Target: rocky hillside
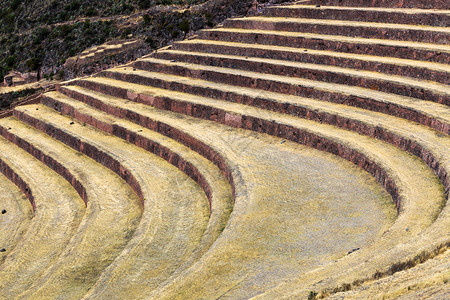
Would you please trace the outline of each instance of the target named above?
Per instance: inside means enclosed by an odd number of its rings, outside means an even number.
[[[140,38],[145,41],[141,49],[142,53],[148,52],[155,48],[165,45],[173,40],[184,38],[189,31],[195,31],[208,26],[213,26],[227,17],[246,14],[255,2],[251,0],[238,1],[210,0],[101,0],[8,0],[0,2],[0,81],[11,70],[15,69],[23,72],[41,69],[43,75],[63,77],[63,71],[61,67],[69,57],[75,56],[91,46],[98,45],[117,39]],[[262,4],[270,2],[287,2],[282,0],[274,1],[263,0],[258,2]]]

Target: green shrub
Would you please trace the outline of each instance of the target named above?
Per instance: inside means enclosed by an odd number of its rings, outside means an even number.
[[[213,19],[212,15],[209,12],[205,14],[206,21],[206,25],[210,27],[213,27],[214,26]]]
[[[127,38],[129,34],[133,33],[132,32],[131,28],[125,28],[127,29],[123,30],[122,34],[122,38]]]
[[[144,26],[148,26],[151,22],[151,18],[148,14],[144,14],[146,15],[143,15],[143,20]]]
[[[187,19],[183,19],[183,20],[178,26],[179,29],[187,34],[189,32],[190,28],[189,20]]]
[[[89,17],[96,16],[98,15],[98,11],[93,7],[92,6],[88,7],[85,11],[84,14]]]
[[[16,62],[16,57],[17,59],[16,55],[14,55],[7,57],[5,60],[6,66],[10,68],[13,68],[15,66]]]
[[[133,12],[134,8],[133,6],[123,1],[122,2],[121,9],[120,13],[125,14],[125,13],[129,13]]]
[[[64,74],[64,69],[62,69],[58,72],[57,77],[58,80],[63,80],[64,78],[65,72]]]
[[[38,69],[40,66],[40,61],[36,58],[31,58],[26,61],[26,66],[30,72],[31,71],[38,70]]]
[[[57,0],[53,0],[50,5],[50,9],[54,10],[55,9],[56,9],[58,5],[58,1]]]
[[[81,6],[81,4],[77,1],[72,1],[70,4],[66,5],[65,10],[68,11],[73,11],[71,12],[78,10]]]
[[[9,71],[7,68],[5,68],[1,63],[0,65],[0,81],[3,81],[4,80],[4,76],[6,76]]]
[[[146,43],[149,44],[152,49],[156,49],[157,48],[157,44],[151,36],[148,36],[145,40]]]
[[[20,5],[21,4],[21,0],[13,0],[11,4],[11,9],[15,11]]]
[[[47,38],[51,32],[48,28],[44,27],[41,27],[36,30],[35,34],[38,39],[43,40]]]
[[[310,291],[308,296],[308,300],[312,300],[316,299],[318,293],[314,291]]]
[[[151,1],[149,0],[139,0],[138,5],[139,8],[142,9],[146,9],[150,8],[151,4]]]
[[[77,49],[74,47],[72,47],[69,51],[69,56],[72,57],[76,55],[77,53]]]
[[[70,34],[72,32],[73,28],[72,26],[65,24],[63,25],[57,27],[57,28],[59,35],[60,38],[64,38]]]

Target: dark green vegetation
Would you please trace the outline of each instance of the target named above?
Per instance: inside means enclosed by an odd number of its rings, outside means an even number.
[[[67,58],[73,56],[94,45],[98,45],[110,40],[137,37],[146,41],[144,52],[162,46],[175,39],[182,39],[190,30],[198,30],[206,26],[213,26],[227,17],[246,13],[252,4],[252,0],[209,0],[86,0],[5,0],[0,2],[0,81],[10,70],[14,69],[24,72],[37,70],[42,68],[44,74],[58,73]]]
[[[9,109],[11,104],[18,101],[19,100],[27,97],[37,92],[39,92],[43,90],[40,88],[30,88],[24,90],[11,92],[9,93],[0,94],[0,111],[4,110]]]
[[[112,39],[118,38],[126,33],[130,33],[138,30],[138,28],[120,28],[115,21],[115,16],[132,14],[140,9],[146,9],[159,4],[169,5],[176,4],[195,4],[205,0],[172,1],[168,0],[157,1],[141,0],[126,0],[121,1],[111,0],[94,1],[90,0],[8,0],[0,2],[0,81],[12,69],[17,69],[21,71],[29,71],[36,70],[42,66],[47,69],[58,68],[68,57],[73,56],[91,46],[100,44]],[[96,21],[100,16],[104,18]],[[85,18],[93,18],[92,21]]]

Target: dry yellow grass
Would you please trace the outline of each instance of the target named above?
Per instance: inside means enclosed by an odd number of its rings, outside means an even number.
[[[28,105],[17,109],[46,123],[52,125],[113,156],[134,175],[142,190],[145,199],[144,204],[144,213],[135,233],[119,259],[123,259],[124,266],[117,270],[108,281],[117,281],[117,287],[123,287],[122,280],[132,284],[134,278],[139,278],[136,283],[142,287],[166,278],[184,262],[197,247],[206,228],[209,216],[208,201],[205,194],[195,182],[182,172],[159,157],[116,137],[107,134],[79,122],[69,125],[72,119],[61,115],[43,105]],[[49,288],[56,289],[61,289],[60,283],[56,281],[48,281]],[[141,288],[133,286],[133,291],[137,294],[144,292]],[[32,296],[45,295],[39,293],[46,291],[41,289]],[[77,282],[71,281],[74,287],[78,286]],[[128,276],[123,276],[124,271]]]
[[[2,298],[10,299],[15,297],[28,288],[49,268],[62,253],[77,230],[85,211],[85,204],[70,184],[46,166],[21,149],[0,137],[0,159],[10,166],[28,185],[33,195],[36,205],[36,211],[27,231],[12,251],[8,253],[0,271],[1,280],[0,285]]]
[[[226,107],[227,111],[236,113],[243,112],[248,115],[257,115],[264,118],[269,117],[281,123],[288,123],[303,127],[334,139],[339,139],[341,143],[354,147],[375,160],[385,167],[400,185],[404,207],[404,212],[384,237],[384,241],[378,245],[381,249],[394,241],[407,240],[430,225],[436,217],[443,200],[442,188],[430,169],[419,160],[388,144],[329,126],[265,111],[232,103],[190,97],[189,101],[222,107]],[[224,127],[207,121],[196,120],[192,118],[158,110],[144,105],[88,91],[75,87],[70,88],[95,97],[106,103],[138,112],[154,119],[171,125],[177,128],[182,128],[186,132],[212,145],[217,145],[218,141],[212,137],[217,135],[210,127]],[[208,278],[214,278],[209,273],[198,270],[194,273],[195,266],[191,270],[195,275],[193,281],[187,280],[185,273],[179,281],[173,281],[190,287],[186,291],[175,283],[170,288],[171,292],[177,291],[176,295],[183,297],[184,293],[193,291],[192,284],[208,279],[196,276],[204,276]],[[233,138],[235,130],[227,129],[226,133],[220,134],[221,139],[242,141],[241,148],[232,149],[238,153],[253,143],[249,142],[244,142],[244,138]],[[131,84],[126,84],[129,90],[136,93],[148,93],[154,96],[155,89]],[[195,265],[214,269],[218,262],[214,260],[209,263],[203,262]],[[166,291],[160,294],[155,292],[155,298],[167,294],[169,298],[175,295]],[[232,286],[234,281],[230,282],[217,280],[215,284],[219,282],[224,286]],[[111,79],[92,78],[87,80],[98,80],[104,83],[111,83]],[[167,92],[164,96],[173,96],[184,97],[181,93]],[[200,289],[197,295],[202,295],[207,291]],[[218,269],[222,270],[224,266],[220,263]],[[187,101],[189,96],[185,95],[183,100]],[[229,153],[219,147],[220,152]],[[410,225],[411,231],[404,231]],[[200,284],[199,289],[208,285]],[[414,174],[410,173],[411,168],[415,170]],[[282,193],[279,189],[272,192]],[[242,162],[242,166],[250,164]],[[428,217],[425,216],[424,212],[428,212]],[[261,193],[260,198],[266,198]],[[217,256],[224,257],[225,253]],[[434,204],[429,203],[432,198]],[[422,200],[417,199],[419,194]],[[211,254],[211,259],[216,256]],[[239,159],[235,157],[231,161]],[[230,271],[229,276],[234,273]]]
[[[58,83],[55,81],[51,81],[42,79],[44,80],[40,80],[42,81],[26,84],[13,87],[8,87],[0,86],[0,94],[8,93],[12,92],[16,92],[21,91],[27,89],[35,89],[47,86],[50,84],[54,84]]]
[[[165,96],[174,97],[195,103],[200,103],[222,108],[231,113],[238,114],[243,113],[264,118],[269,118],[280,123],[291,124],[313,130],[331,138],[330,134],[335,131],[340,133],[332,138],[345,139],[344,144],[351,145],[363,153],[374,159],[390,171],[400,186],[400,191],[406,193],[401,197],[405,206],[404,214],[401,214],[394,227],[389,230],[390,234],[386,236],[377,244],[362,255],[355,254],[356,258],[353,263],[372,257],[375,249],[383,249],[394,246],[402,240],[406,241],[416,234],[427,228],[435,220],[444,200],[443,190],[435,176],[423,163],[398,149],[375,140],[328,126],[305,120],[300,120],[290,117],[232,103],[197,97],[191,97],[185,94],[166,91],[160,91]],[[96,98],[118,105],[129,108],[136,107],[134,110],[142,114],[149,110],[149,115],[153,118],[158,114],[158,120],[168,123],[170,112],[161,112],[146,106],[107,96],[101,97],[96,94]],[[435,145],[422,139],[428,135],[430,139],[438,138],[434,131],[420,125],[414,124],[418,129],[415,136],[432,149],[436,147],[444,147],[448,141],[448,137],[443,137],[442,145],[440,141]],[[186,123],[198,123],[205,122],[186,117],[177,116],[169,124],[176,124],[184,130],[200,138],[209,130],[203,129],[189,130]],[[386,126],[400,135],[410,136],[411,122],[401,120],[396,125],[396,118],[387,116]],[[160,92],[156,89],[126,83],[127,88],[134,93],[145,93],[155,96]],[[383,265],[386,261],[380,260],[379,265],[375,264],[365,269],[360,269],[360,274],[375,272],[377,267]],[[104,84],[111,83],[111,79],[99,78],[89,79],[93,81],[99,80]],[[437,149],[435,153],[445,162],[449,159],[441,153]],[[183,291],[178,285],[173,291],[181,289],[178,296],[182,297]],[[387,261],[396,262],[395,256],[390,256]],[[383,150],[377,148],[376,144],[383,145]],[[361,143],[367,139],[367,143],[363,147]],[[429,213],[428,217],[423,216],[425,211]],[[116,83],[112,85],[121,86],[125,84]],[[389,148],[397,154],[387,152]],[[350,142],[353,134],[355,143]],[[413,229],[417,230],[414,234],[410,235]],[[378,115],[374,113],[374,121]],[[175,295],[169,293],[169,298]],[[430,205],[431,198],[434,204]],[[405,126],[402,132],[401,126]],[[402,160],[407,158],[408,162]],[[418,195],[423,198],[419,200]],[[371,122],[369,117],[367,122]],[[423,132],[424,137],[420,137]],[[403,167],[403,171],[398,170]],[[280,294],[279,289],[276,294]]]
[[[11,128],[9,132],[31,144],[36,148],[61,164],[81,183],[85,190],[88,202],[84,217],[79,227],[59,259],[54,262],[34,284],[22,293],[21,297],[26,297],[37,291],[35,296],[42,295],[49,297],[55,297],[61,294],[72,297],[81,297],[95,282],[103,270],[118,256],[133,234],[140,220],[142,212],[141,204],[137,196],[126,182],[110,170],[87,157],[35,129],[24,124],[13,118],[0,119],[0,125],[5,128]],[[83,278],[80,282],[78,278]]]
[[[355,173],[357,168],[332,156],[287,142],[280,145],[281,140],[264,135],[252,134],[246,131],[233,129],[206,121],[196,121],[191,118],[157,110],[150,107],[74,87],[70,87],[118,107],[125,107],[184,130],[212,146],[231,164],[236,181],[237,198],[236,205],[251,205],[251,210],[242,212],[235,206],[233,214],[237,225],[229,225],[234,229],[225,229],[213,248],[220,242],[220,250],[209,250],[206,255],[215,262],[200,263],[207,270],[197,282],[212,280],[211,285],[220,284],[222,289],[228,290],[234,281],[228,277],[244,276],[244,269],[236,275],[232,271],[246,264],[256,263],[255,259],[260,258],[264,249],[264,239],[264,229],[271,235],[277,233],[280,239],[286,239],[286,247],[293,247],[293,243],[301,243],[305,238],[297,235],[309,231],[306,228],[297,232],[299,226],[320,227],[317,222],[328,222],[317,215],[319,207],[325,209],[328,198],[339,198],[332,203],[340,203],[338,208],[327,208],[330,226],[337,226],[330,233],[319,231],[315,234],[324,235],[331,234],[339,236],[348,234],[356,237],[354,241],[336,238],[345,245],[327,246],[320,258],[331,260],[340,257],[357,244],[374,239],[387,229],[393,220],[394,212],[391,201],[368,175],[356,174],[346,178],[345,169]],[[292,252],[292,259],[297,260],[299,265],[293,264],[276,249],[260,265],[260,272],[269,264],[276,269],[276,263],[280,264],[279,268],[293,275],[301,270],[296,267],[318,264],[318,260],[308,261],[301,257],[307,252],[310,258],[315,251],[314,243],[299,253]],[[330,184],[336,189],[343,188],[337,183],[345,179],[349,186],[347,191],[328,190],[325,186],[315,189],[317,177],[331,180]],[[81,112],[98,117],[98,113],[76,101],[52,94]],[[305,209],[315,216],[306,224],[298,216]],[[348,222],[344,218],[348,218],[363,227],[343,230],[342,226]],[[291,207],[302,207],[302,201],[307,201],[307,205],[299,210],[292,209],[292,215],[281,216]],[[273,284],[282,277],[283,272],[275,277],[271,283],[261,283],[258,288],[263,289],[266,284]],[[192,272],[191,268],[178,274],[173,280],[184,280],[186,272]],[[363,197],[374,200],[381,196],[382,201],[368,202],[354,200]],[[229,241],[235,239],[248,246],[227,245]],[[300,176],[301,172],[313,173],[315,177],[307,179]],[[259,233],[252,232],[251,226],[262,226]],[[369,183],[371,187],[361,195],[362,190],[356,186],[362,185],[363,191]],[[219,272],[222,279],[213,277],[210,272]],[[328,166],[320,160],[332,161],[332,166]],[[295,241],[289,235],[295,233],[299,240]],[[371,209],[364,208],[365,205],[377,205]],[[286,228],[289,232],[281,235],[282,228]],[[369,219],[364,211],[370,211],[372,215]],[[336,210],[346,211],[341,216]],[[225,232],[235,237],[226,238]],[[255,278],[249,278],[248,283],[254,282]],[[301,194],[292,192],[300,188]],[[374,192],[380,196],[368,196]],[[277,244],[278,237],[271,242]],[[244,170],[248,175],[242,178]],[[282,184],[282,177],[288,182]],[[325,235],[319,240],[326,241]],[[200,266],[197,261],[193,268]],[[210,284],[200,284],[205,288]],[[346,207],[349,201],[354,204]],[[356,175],[358,180],[352,183]],[[271,215],[271,211],[280,217]],[[245,249],[254,249],[247,253]],[[216,265],[217,260],[224,261]],[[304,158],[293,158],[299,155]],[[308,189],[304,184],[311,185]],[[384,224],[379,220],[386,220]],[[349,241],[351,245],[345,246]]]
[[[436,257],[414,267],[410,269],[398,272],[391,276],[378,280],[369,282],[348,292],[342,293],[338,293],[328,298],[333,299],[410,299],[426,299],[431,298],[444,299],[450,297],[450,286],[448,283],[450,279],[450,252],[448,249]]]
[[[7,251],[3,252],[0,252],[0,265],[3,263],[8,253],[12,251],[28,229],[30,223],[33,216],[33,210],[29,201],[20,189],[16,186],[7,178],[2,174],[0,174],[0,211],[6,210],[6,213],[0,215],[0,246]]]

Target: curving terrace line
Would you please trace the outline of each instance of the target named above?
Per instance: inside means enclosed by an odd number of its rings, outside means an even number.
[[[28,200],[23,192],[2,174],[0,174],[0,203],[1,207],[0,224],[1,231],[0,240],[0,247],[6,251],[0,253],[0,265],[2,264],[9,252],[11,252],[15,247],[27,230],[33,216],[33,209],[29,200]]]
[[[383,292],[398,296],[445,295],[440,279],[448,262],[450,215],[450,163],[449,12],[444,0],[371,1],[375,7],[363,7],[363,0],[342,0],[338,7],[335,0],[303,2],[322,5],[296,5],[271,7],[252,17],[228,19],[222,27],[201,31],[197,37],[157,51],[130,64],[101,72],[97,76],[70,81],[39,97],[40,104],[22,105],[0,119],[0,171],[16,186],[36,209],[27,230],[19,218],[8,231],[18,235],[9,241],[4,263],[0,265],[0,298],[23,298],[68,297],[90,299],[120,299],[247,298],[375,297]],[[59,176],[32,156],[50,166]],[[414,285],[412,292],[403,285]]]
[[[232,209],[234,186],[230,186],[227,180],[213,164],[195,152],[162,135],[126,121],[115,118],[111,115],[97,111],[57,93],[47,93],[42,101],[46,105],[56,108],[61,112],[72,116],[83,122],[102,128],[109,125],[110,132],[148,151],[155,153],[173,164],[192,178],[205,190],[210,201],[211,209],[208,225],[196,250],[186,262],[179,269],[184,269],[209,248],[226,225],[230,213]],[[135,257],[128,253],[122,257],[120,262],[116,261],[109,271],[105,273],[89,294],[107,293],[106,289],[111,289],[116,286],[122,286],[120,291],[124,294],[126,289],[137,290],[143,293],[152,286],[148,284],[143,284],[144,279],[138,282],[141,286],[137,289],[133,284],[125,288],[121,285],[103,285],[103,281],[111,282],[114,278],[118,281],[125,279],[117,275],[124,270],[126,265],[139,265],[139,260],[134,261]],[[223,173],[232,178],[225,161],[211,149],[186,135],[185,140],[190,146],[198,151],[205,150],[208,156],[215,156],[219,166],[224,169]],[[158,124],[159,131],[166,130],[168,135],[171,130],[164,124]],[[134,249],[130,246],[132,253],[139,253],[139,247]],[[177,133],[179,139],[183,136]],[[145,274],[140,274],[141,279]],[[116,115],[119,110],[115,109]],[[172,135],[176,132],[172,130]],[[148,254],[150,260],[151,254]]]
[[[376,22],[348,21],[334,20],[332,23],[328,20],[312,19],[296,17],[294,18],[257,16],[253,17],[227,19],[224,23],[224,27],[229,28],[252,29],[261,30],[310,33],[332,35],[355,37],[361,37],[373,39],[390,39],[398,41],[406,41],[439,44],[448,44],[450,35],[450,29],[445,27],[419,25],[393,24]]]
[[[396,224],[396,230],[392,229],[394,233],[392,234],[391,239],[387,239],[386,244],[389,244],[393,240],[397,240],[400,238],[399,234],[404,232],[404,226],[414,228],[419,232],[429,226],[437,216],[443,200],[443,192],[436,180],[436,182],[432,184],[436,187],[428,190],[430,186],[429,178],[434,178],[430,170],[424,166],[420,167],[421,163],[415,162],[419,164],[414,169],[423,171],[423,175],[415,174],[414,179],[417,179],[418,181],[407,183],[409,181],[413,179],[409,177],[408,172],[409,168],[413,165],[415,160],[410,160],[407,163],[399,161],[397,163],[392,161],[392,157],[401,157],[409,160],[408,155],[398,149],[397,151],[395,147],[390,147],[396,154],[386,152],[386,145],[383,145],[383,150],[374,150],[372,143],[376,143],[370,139],[367,140],[369,146],[357,146],[358,143],[361,143],[361,138],[356,134],[354,139],[359,141],[352,145],[352,146],[362,153],[367,153],[368,149],[371,149],[369,157],[372,159],[381,153],[384,152],[385,157],[376,161],[379,165],[387,166],[383,169],[391,171],[400,168],[404,168],[404,171],[398,171],[388,175],[394,175],[396,180],[394,182],[404,183],[408,188],[401,187],[397,188],[394,186],[388,186],[395,200],[399,196],[395,193],[399,191],[407,193],[400,196],[406,206],[405,206]],[[143,115],[147,111],[148,117],[154,119],[158,116],[158,121],[168,124],[174,124],[168,121],[173,122],[181,117],[175,117],[169,118],[165,112],[158,112],[158,110],[153,109],[141,104],[135,104],[128,102],[125,100],[121,100],[121,107],[131,107],[134,105],[137,107],[130,111],[134,114],[128,114],[135,116],[138,114]],[[155,104],[159,99],[157,94],[150,92],[155,90],[153,89],[138,85],[133,85],[129,83],[127,84],[128,94],[133,95],[133,99],[136,101],[143,101],[151,99],[155,101]],[[182,122],[183,125],[178,125],[178,128],[183,128],[184,131],[199,139],[205,139],[201,135],[208,131],[208,130],[198,128],[198,129],[187,130],[191,125],[200,121],[192,121],[188,122]],[[247,108],[243,108],[243,105],[226,103],[221,101],[216,101],[215,107],[226,107],[225,111],[228,113],[232,112],[231,106],[240,107],[239,109],[249,115],[249,111],[257,111],[257,109]],[[78,98],[83,98],[83,94],[93,96],[95,92],[90,92],[84,89],[73,87],[63,87],[60,89],[65,90],[65,89],[78,92],[76,93],[78,94],[72,93],[72,95],[78,95]],[[119,105],[121,99],[104,96],[102,98],[99,93],[95,93],[96,99],[100,100],[104,103],[114,101],[115,106]],[[279,114],[279,119],[278,121],[274,115],[269,113],[271,122],[274,120],[278,123],[282,123],[280,120],[289,119],[293,122],[302,122],[293,117],[289,117]],[[380,173],[371,173],[378,177],[379,181],[384,185],[392,183]],[[360,161],[359,165],[366,168],[370,172],[377,172],[376,167],[371,170],[370,161],[365,160],[365,163]],[[422,200],[418,200],[416,196],[419,192],[418,190],[414,192],[413,186],[417,187],[421,186]],[[351,132],[341,131],[337,135],[332,138],[342,139],[342,136],[349,135]],[[324,135],[329,135],[326,137],[330,140],[329,133],[333,129],[326,127],[320,132]],[[192,97],[185,97],[183,101],[189,101],[193,103],[202,101],[199,97],[194,101]],[[344,150],[340,153],[347,155],[347,158],[351,159],[355,152],[349,153]],[[176,94],[179,96],[183,94],[166,91],[162,94],[167,97],[171,96],[171,93]],[[323,150],[327,144],[321,139],[322,144],[315,144]],[[238,123],[232,124],[220,119],[217,121],[236,127]],[[263,120],[268,115],[263,110],[259,110]],[[434,209],[431,209],[428,199],[434,199]],[[92,80],[98,80],[104,83],[112,80],[98,78],[100,79],[89,79]],[[336,143],[338,146],[344,144],[348,146],[349,141],[341,142]],[[312,122],[310,127],[319,127],[322,125]],[[223,117],[225,114],[220,113],[216,114],[208,114],[208,116],[218,115]],[[281,136],[291,140],[292,134],[290,137],[286,135],[281,135]],[[307,142],[310,145],[314,145],[315,141],[313,140]],[[425,209],[429,214],[428,218],[424,216]],[[422,192],[426,190],[432,194],[426,195]],[[196,111],[189,109],[182,109],[179,111]],[[330,147],[328,151],[335,151],[336,148]],[[116,84],[110,86],[117,86],[123,86],[123,84]],[[214,100],[210,99],[208,105],[210,105]],[[123,91],[122,95],[126,95],[127,93]],[[264,127],[260,130],[264,131],[266,127]],[[176,107],[174,105],[165,107]],[[143,120],[143,118],[141,117],[137,119]],[[395,167],[391,167],[392,162]],[[423,183],[419,182],[424,179]],[[178,105],[178,109],[182,108]],[[264,121],[260,122],[264,125]],[[277,132],[277,130],[273,130],[273,132]],[[355,155],[353,159],[357,159]],[[359,159],[362,156],[357,156]],[[234,109],[237,111],[238,107]],[[418,224],[414,222],[419,221]],[[414,223],[409,223],[411,221]]]
[[[71,297],[81,297],[97,279],[101,273],[120,253],[127,243],[134,232],[141,217],[141,203],[137,196],[125,182],[113,172],[67,146],[57,141],[35,129],[24,124],[13,118],[5,118],[0,120],[0,128],[4,133],[5,137],[54,169],[75,186],[82,185],[87,205],[86,211],[82,221],[67,247],[58,260],[54,261],[51,267],[23,293],[19,297],[27,297],[40,289],[46,296],[59,295],[63,292]],[[74,279],[81,276],[84,278],[83,283],[73,287]],[[49,282],[58,288],[48,288]]]
[[[195,52],[169,50],[165,50],[154,53],[153,57],[162,60],[150,59],[140,60],[135,63],[136,67],[142,66],[142,69],[151,70],[156,65],[160,64],[166,68],[157,69],[161,71],[166,69],[183,67],[189,70],[194,75],[196,70],[204,67],[203,71],[221,71],[221,69],[209,69],[205,66],[224,68],[228,68],[247,71],[253,71],[258,70],[259,73],[288,76],[295,78],[302,78],[317,81],[363,87],[369,87],[374,90],[441,103],[447,102],[449,90],[447,85],[415,79],[411,79],[404,76],[383,74],[376,72],[366,71],[332,66],[318,65],[309,63],[293,62],[289,62],[281,60],[249,57],[245,57],[234,55],[224,55]],[[209,76],[210,80],[214,80],[214,76]],[[280,76],[276,76],[271,79],[276,80]],[[165,71],[168,73],[175,73],[170,71]],[[189,64],[180,64],[181,62]],[[176,73],[180,75],[181,71]],[[171,62],[169,65],[167,61]]]
[[[0,268],[0,275],[3,279],[0,283],[1,292],[0,297],[5,298],[14,298],[31,285],[46,269],[50,267],[61,254],[77,230],[85,211],[85,206],[82,199],[68,182],[45,165],[23,150],[4,139],[0,137],[0,156],[2,172],[23,191],[30,201],[35,209],[34,215],[26,232],[17,243],[15,248],[8,255]]]
[[[225,99],[240,103],[252,103],[252,98],[264,98],[265,92],[274,92],[287,94],[291,91],[293,95],[317,98],[326,101],[372,110],[404,118],[429,126],[446,133],[450,131],[448,106],[431,102],[418,103],[418,100],[409,97],[393,95],[368,89],[331,84],[321,84],[329,86],[320,88],[321,82],[310,81],[305,88],[297,85],[296,79],[279,77],[277,81],[272,82],[271,75],[267,75],[268,80],[241,76],[229,76],[239,86],[225,83],[226,74],[214,75],[220,82],[215,82],[184,76],[136,70],[129,68],[122,68],[118,69],[112,69],[101,73],[108,78],[183,92],[211,98],[221,99],[227,95]],[[242,98],[241,93],[249,89],[253,93],[250,99]],[[258,85],[258,89],[254,88],[248,88],[245,82]],[[93,80],[84,80],[80,83],[86,85],[85,81],[94,87]],[[206,76],[206,70],[202,76]]]
[[[427,61],[439,63],[448,63],[450,58],[450,47],[446,45],[405,41],[401,41],[352,37],[329,35],[295,32],[256,30],[248,30],[236,28],[219,28],[202,31],[199,37],[203,39],[249,43],[255,42],[266,45],[299,47],[317,50],[329,50],[359,54],[364,54],[395,57],[402,58],[412,58],[421,61]]]
[[[291,94],[293,90],[284,84],[288,80],[294,88],[301,81],[279,76],[270,76],[236,70],[257,68],[256,59],[253,64],[245,63],[243,59],[236,65],[236,58],[224,57],[228,62],[211,59],[211,55],[199,65],[175,62],[182,56],[169,55],[173,51],[163,51],[156,54],[159,59],[147,58],[135,63],[133,67],[156,70],[160,73],[146,72],[130,68],[118,68],[103,73],[102,75],[128,83],[101,78],[97,78],[76,82],[77,85],[112,95],[119,95],[123,98],[148,104],[164,109],[221,122],[234,127],[247,126],[246,128],[278,135],[288,139],[288,130],[281,126],[283,117],[276,118],[277,114],[261,111],[257,119],[255,110],[231,104],[224,104],[217,100],[189,96],[193,94],[227,100],[232,93],[223,91],[225,85],[231,92],[230,82],[240,87],[235,89],[233,102],[240,102],[285,113],[289,113],[348,129],[386,141],[418,156],[436,173],[447,191],[449,187],[447,175],[448,171],[448,158],[445,154],[448,147],[448,139],[445,133],[448,133],[448,108],[419,100],[432,100],[437,98],[425,96],[423,89],[430,88],[433,83],[417,83],[418,89],[422,94],[415,94],[408,86],[414,81],[383,77],[376,74],[357,74],[350,71],[333,69],[333,71],[347,72],[348,83],[364,86],[365,81],[358,81],[357,77],[378,81],[397,93],[412,93],[406,95],[417,99],[408,99],[365,89],[342,86],[341,95],[349,92],[363,98],[360,106],[366,108],[370,101],[366,95],[370,94],[374,102],[382,100],[390,104],[385,107],[378,105],[375,110],[387,113],[392,106],[397,106],[396,116],[416,121],[445,132],[442,134],[411,122],[377,113],[365,112],[361,109],[347,108],[337,105],[320,105],[319,101],[303,99],[293,97],[287,102],[280,92]],[[444,211],[439,214],[446,197],[442,191],[435,194],[435,207],[428,224],[417,231],[435,227],[445,215]],[[406,259],[413,251],[400,257],[394,244],[390,245],[388,237],[384,241],[375,244],[371,251],[383,245],[393,253],[387,261],[393,263],[402,257]],[[276,92],[267,97],[265,92],[261,97],[256,89],[252,94],[247,88],[245,102],[240,94],[247,86]],[[448,98],[448,86],[441,85],[441,97]],[[361,268],[367,273],[376,273],[377,260],[373,258],[374,266],[371,271]],[[407,239],[404,242],[412,249],[419,244]],[[269,68],[274,66],[273,61],[266,60],[268,72],[277,73]],[[315,80],[310,83],[310,87],[327,86]],[[200,82],[192,78],[199,78],[220,83],[215,85],[207,81]],[[386,82],[397,82],[398,88],[383,83],[382,79]],[[330,85],[329,91],[339,90],[338,85]],[[190,94],[172,93],[168,89],[181,91]],[[137,84],[151,85],[157,88],[145,88]],[[315,93],[317,98],[324,99],[323,94]],[[256,98],[267,100],[264,102],[251,101]],[[362,251],[358,257],[369,257]],[[403,44],[384,41],[382,44]],[[404,110],[405,104],[415,107]],[[194,57],[196,63],[203,57]],[[436,126],[436,120],[441,120],[441,124]],[[220,63],[220,67],[208,67]],[[179,76],[170,76],[162,73],[168,73]],[[299,105],[295,102],[301,102],[308,105]],[[428,115],[428,119],[423,121],[424,115]],[[432,247],[440,246],[436,241]],[[414,136],[409,132],[414,128]],[[399,220],[406,215],[400,214]],[[277,35],[273,31],[267,34]],[[210,90],[215,89],[219,91],[215,93]],[[417,118],[417,112],[423,116]],[[382,260],[377,256],[378,263]],[[129,82],[137,83],[132,86]],[[398,228],[398,235],[402,231]],[[246,57],[245,61],[252,60]],[[167,293],[172,296],[177,294]],[[271,82],[276,77],[276,81]]]
[[[125,251],[134,251],[135,255],[148,258],[145,264],[139,263],[143,258],[137,259],[131,262],[136,269],[137,276],[153,276],[154,280],[162,280],[176,270],[198,247],[209,220],[209,210],[207,199],[200,187],[193,181],[160,158],[136,146],[77,122],[68,127],[72,119],[60,115],[55,111],[44,106],[37,106],[38,110],[31,106],[15,108],[14,115],[21,120],[51,134],[55,137],[84,152],[93,157],[102,158],[102,163],[105,163],[105,156],[120,162],[121,168],[125,175],[134,177],[142,192],[145,208],[143,217],[137,229],[137,233],[130,242]],[[224,217],[219,211],[215,216]],[[159,271],[152,275],[154,269]],[[227,209],[223,213],[227,217]],[[173,183],[179,183],[174,188]],[[34,296],[39,295],[39,289]],[[103,156],[97,153],[104,152]],[[148,273],[141,274],[143,270]],[[216,228],[221,225],[215,224]],[[69,143],[76,140],[74,144]]]
[[[416,7],[411,9],[403,9],[384,7],[374,7],[362,6],[358,7],[344,6],[331,6],[331,3],[326,6],[322,6],[325,4],[322,0],[319,6],[306,3],[302,5],[295,5],[270,7],[265,11],[264,15],[276,17],[296,17],[301,16],[305,18],[318,19],[347,20],[370,22],[375,22],[381,21],[397,24],[419,24],[429,26],[444,26],[448,27],[450,24],[450,10],[442,9],[420,9]],[[395,1],[389,1],[396,6]],[[418,0],[415,5],[421,4]]]
[[[343,106],[319,101],[312,101],[293,96],[287,96],[273,93],[262,95],[270,99],[269,105],[259,104],[263,98],[257,90],[252,93],[247,93],[249,99],[259,97],[258,101],[251,104],[265,108],[272,103],[281,103],[273,106],[273,110],[282,113],[289,113],[302,116],[309,119],[351,130],[383,140],[400,147],[424,160],[436,172],[447,191],[449,187],[448,169],[449,159],[445,154],[449,142],[446,136],[421,125],[397,118],[356,108],[347,108]],[[218,121],[226,124],[227,120],[223,119],[232,106],[244,112],[252,111],[252,109],[241,104],[235,104],[209,98],[197,98],[193,100],[190,94],[173,92],[161,89],[128,84],[128,89],[132,91],[133,95],[137,94],[142,95],[137,101],[163,109],[178,111],[201,118],[205,118]],[[120,81],[101,78],[96,78],[76,82],[82,86],[88,86],[104,92],[119,94],[119,86],[124,86]],[[426,138],[431,139],[425,145],[410,136],[411,125],[419,131],[415,134],[420,138]],[[255,109],[262,115],[267,114],[264,118],[266,124],[275,123],[271,118],[271,110],[264,114],[264,109]],[[289,139],[290,132],[277,132],[277,130],[271,129],[273,133]],[[233,124],[230,117],[229,126],[247,126],[244,121]],[[298,106],[297,110],[292,109],[285,103],[291,103]],[[384,124],[386,124],[397,131],[385,130]],[[300,106],[300,101],[309,102],[307,106]],[[122,92],[123,97],[127,98],[127,93]],[[380,124],[385,118],[387,122]],[[218,119],[220,114],[222,120]],[[260,130],[265,130],[260,126]],[[422,132],[424,137],[420,136]],[[301,115],[297,112],[301,111]]]
[[[316,64],[322,66],[333,66],[396,75],[401,75],[406,77],[423,79],[441,83],[446,83],[450,82],[450,75],[445,64],[423,61],[419,61],[409,58],[396,58],[363,54],[359,54],[302,48],[297,48],[282,46],[276,46],[247,43],[229,42],[193,39],[175,43],[172,47],[173,50],[180,51],[201,52],[215,54],[219,54],[269,59],[283,60],[289,62],[298,62]]]

